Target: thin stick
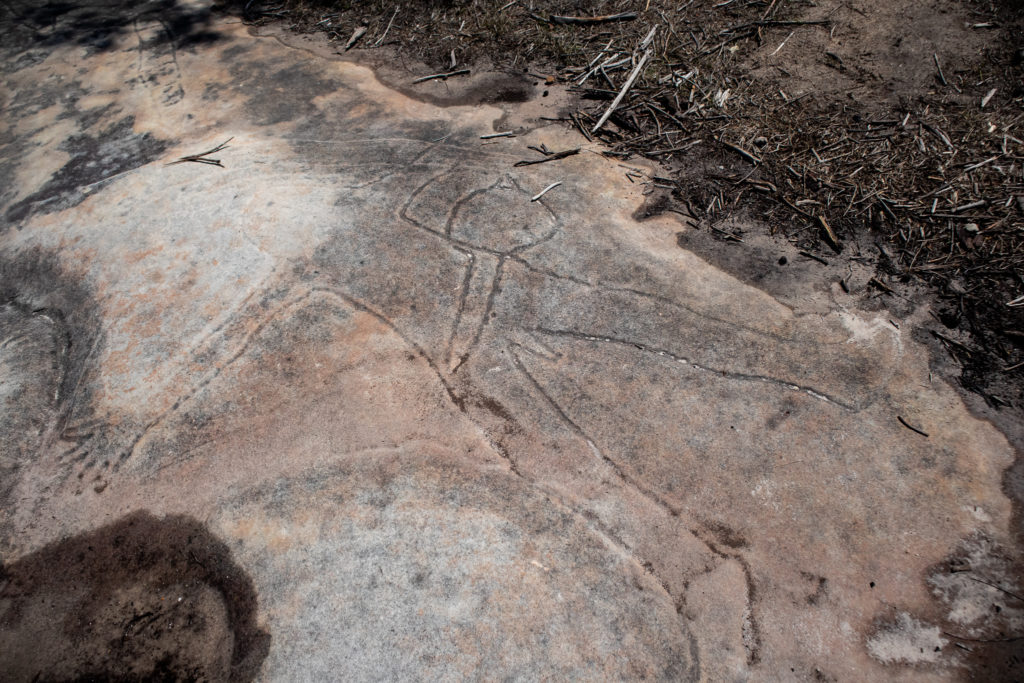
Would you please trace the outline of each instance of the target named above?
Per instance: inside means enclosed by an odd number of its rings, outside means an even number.
[[[869,279],[868,283],[887,293],[891,295],[896,295],[896,293],[889,287],[876,278],[874,277]]]
[[[436,79],[446,79],[453,76],[470,74],[470,69],[461,69],[459,70],[431,75],[416,79],[411,83],[416,84]]]
[[[578,116],[574,114],[570,114],[570,117],[573,122],[588,141],[593,142],[593,138],[583,125]]]
[[[762,162],[762,160],[738,146],[719,139],[718,141],[725,146],[735,151],[752,163],[756,165]]]
[[[649,31],[641,42],[640,49],[645,49],[649,46],[653,39],[657,31],[657,25],[651,27]]]
[[[184,156],[175,161],[168,163],[164,165],[173,165],[181,163],[190,162],[201,163],[210,165],[214,165],[224,168],[219,159],[210,159],[206,158],[208,155],[216,153],[226,148],[228,144],[234,138],[232,137],[210,150],[199,154]]]
[[[794,35],[795,31],[794,31],[789,34],[769,56],[771,57],[776,55],[784,46],[789,39]]]
[[[831,22],[828,20],[802,21],[797,20],[783,21],[778,21],[773,20],[769,21],[758,21],[732,28],[733,31],[752,26],[766,27],[773,26],[794,26],[819,25],[828,26]]]
[[[506,137],[515,137],[514,133],[510,131],[505,132],[501,132],[492,134],[483,135],[478,139],[488,139]]]
[[[648,49],[631,73],[623,87],[611,104],[596,124],[591,130],[592,134],[597,132],[604,124],[621,102],[645,65],[651,56],[651,50]]]
[[[829,265],[828,261],[818,256],[806,251],[798,251],[799,255],[803,256],[810,259],[814,260],[826,266]]]
[[[827,241],[832,248],[837,253],[842,252],[842,246],[831,227],[822,215],[818,215],[817,220],[822,228]]]
[[[971,171],[975,170],[992,162],[998,159],[998,156],[993,156],[983,161],[969,166],[964,169],[965,172]]]
[[[562,180],[549,185],[545,188],[538,194],[531,198],[530,202],[535,202],[542,198],[547,192],[558,186],[562,184]]]
[[[966,578],[989,586],[1019,601],[1024,602],[1024,597],[985,580],[967,575]]]
[[[379,46],[387,35],[398,12],[399,7],[396,5],[392,16],[383,34],[375,41],[374,46],[375,47]]]
[[[610,22],[625,21],[635,20],[639,15],[634,12],[624,12],[622,13],[590,17],[572,16],[565,16],[551,15],[549,21],[554,24],[573,25],[587,25]]]
[[[901,416],[897,415],[898,421],[904,426],[910,430],[927,438],[929,435],[922,430],[911,425],[905,420]]]
[[[519,167],[544,163],[561,159],[578,154],[580,152],[580,148],[576,148],[554,153],[549,153],[545,158],[537,160],[527,160],[519,161],[514,164],[514,167]]]
[[[952,212],[955,214],[964,211],[968,210],[982,207],[986,206],[988,202],[985,200],[979,200],[969,203],[954,207]]]
[[[933,53],[934,62],[937,68],[939,77],[941,82],[944,86],[948,85],[941,68],[937,55],[937,53]]]

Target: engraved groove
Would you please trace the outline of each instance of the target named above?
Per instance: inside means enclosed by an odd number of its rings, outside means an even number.
[[[761,375],[724,370],[703,365],[665,349],[630,340],[612,337],[590,335],[581,332],[538,327],[531,331],[557,337],[563,337],[583,341],[607,343],[635,348],[646,353],[652,353],[690,366],[695,369],[731,379],[765,383],[806,394],[816,399],[852,412],[858,412],[866,408],[870,403],[864,405],[850,404],[819,390],[766,375]]]

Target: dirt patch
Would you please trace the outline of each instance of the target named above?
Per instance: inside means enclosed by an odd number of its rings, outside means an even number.
[[[228,548],[196,521],[184,516],[169,516],[161,520],[141,511],[92,532],[57,542],[0,569],[0,667],[6,680],[252,680],[268,651],[270,636],[257,625],[257,598],[250,578],[233,562]]]

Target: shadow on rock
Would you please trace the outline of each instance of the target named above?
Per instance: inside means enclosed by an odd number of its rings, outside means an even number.
[[[2,45],[24,49],[32,47],[47,48],[65,44],[73,44],[92,50],[99,51],[113,48],[119,35],[135,30],[138,21],[159,21],[164,27],[163,39],[173,42],[177,48],[216,40],[217,34],[208,29],[211,18],[209,8],[189,6],[175,0],[152,0],[148,2],[87,0],[64,2],[35,3],[22,1],[0,3],[0,26],[3,30]]]
[[[4,680],[218,680],[244,681],[253,680],[269,650],[270,636],[257,625],[257,599],[251,579],[232,561],[228,547],[193,518],[175,515],[160,519],[141,511],[108,526],[52,544],[0,570],[0,667]]]

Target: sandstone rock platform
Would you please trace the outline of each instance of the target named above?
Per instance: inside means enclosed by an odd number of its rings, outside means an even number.
[[[85,3],[32,32],[12,20],[3,30],[0,141],[0,445],[0,670],[9,681],[115,676],[264,680],[550,679],[791,680],[955,680],[968,674],[978,652],[1011,666],[1024,615],[1014,561],[1013,507],[1001,484],[1015,453],[999,430],[972,415],[952,387],[933,375],[909,317],[862,310],[837,288],[786,299],[745,283],[680,246],[695,228],[683,215],[643,212],[656,168],[608,158],[537,103],[532,84],[509,77],[528,102],[439,104],[447,85],[430,82],[434,99],[387,87],[366,67],[326,56],[296,37],[259,34],[196,3],[143,12]],[[583,150],[558,162],[516,167],[540,147]],[[229,141],[215,164],[168,163]],[[515,137],[480,139],[509,129]]]

